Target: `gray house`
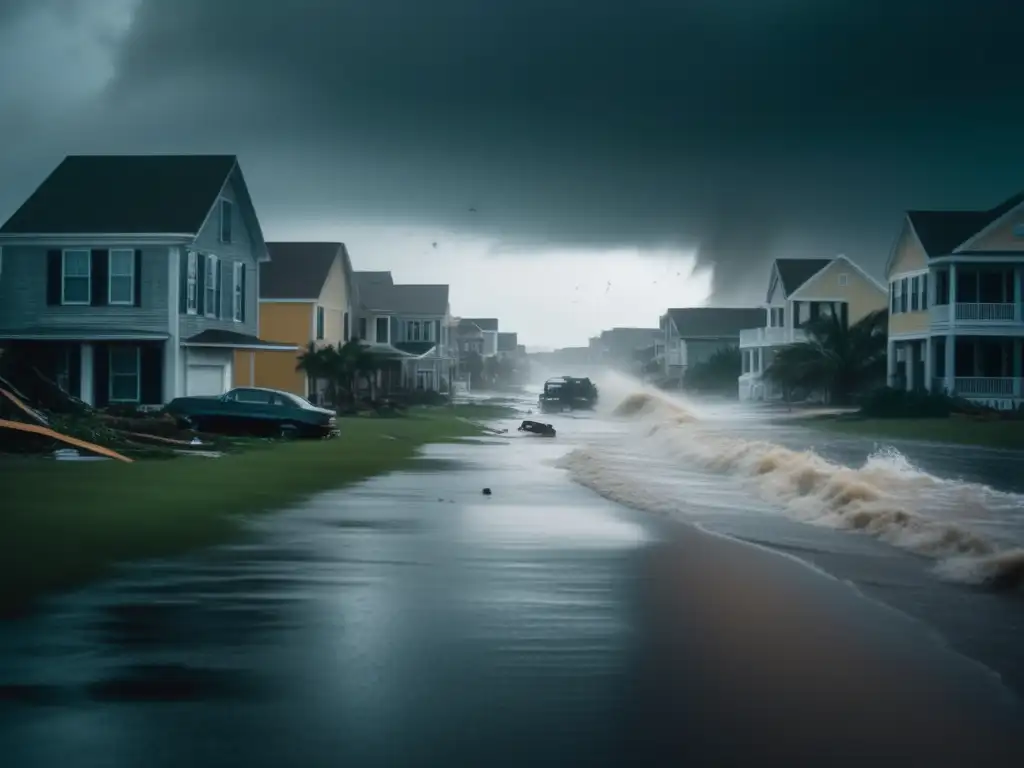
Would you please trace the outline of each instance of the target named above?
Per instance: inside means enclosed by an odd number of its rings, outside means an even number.
[[[449,350],[449,333],[451,321],[448,284],[395,284],[390,272],[355,271],[354,276],[356,303],[356,336],[374,347],[402,359],[402,385],[411,389],[446,391],[450,381],[454,360]]]
[[[688,366],[708,360],[718,350],[729,347],[738,347],[741,330],[764,324],[766,313],[763,308],[733,308],[702,307],[698,308],[670,308],[660,319],[660,326],[664,336],[664,374],[671,379],[682,376]]]
[[[219,394],[252,375],[235,362],[254,359],[243,351],[296,348],[259,339],[258,264],[269,259],[261,228],[235,156],[67,156],[0,229],[0,343],[27,351],[41,370],[68,392],[97,407],[112,404],[159,405],[179,396]]]

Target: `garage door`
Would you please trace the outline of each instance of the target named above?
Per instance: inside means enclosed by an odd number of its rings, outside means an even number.
[[[187,391],[189,396],[219,395],[224,392],[225,366],[216,365],[188,366],[187,385]]]

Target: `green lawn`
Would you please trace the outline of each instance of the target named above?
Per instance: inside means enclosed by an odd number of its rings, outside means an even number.
[[[488,419],[507,414],[507,409],[475,406],[416,409],[406,417],[386,418],[362,417],[341,420],[341,436],[329,441],[294,441],[214,458],[189,457],[134,462],[61,462],[35,457],[0,457],[0,509],[0,561],[4,578],[0,582],[0,609],[17,610],[43,594],[95,579],[116,562],[171,555],[225,540],[238,530],[241,516],[282,507],[314,493],[342,486],[405,466],[421,446],[479,434],[481,429],[468,419]]]
[[[952,417],[947,418],[897,419],[841,419],[831,418],[809,419],[804,423],[815,428],[838,433],[868,437],[927,441],[1005,449],[1024,450],[1024,421],[983,421]]]

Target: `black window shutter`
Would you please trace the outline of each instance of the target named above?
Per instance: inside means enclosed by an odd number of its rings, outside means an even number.
[[[136,249],[134,252],[134,288],[133,292],[134,298],[134,306],[138,307],[142,306],[141,298],[142,298],[142,249]]]
[[[197,312],[200,316],[205,314],[205,299],[206,259],[203,254],[197,254]]]
[[[343,315],[343,341],[348,342],[350,339],[350,318],[349,314],[346,310]]]
[[[97,407],[106,406],[109,402],[109,345],[100,343],[94,346],[94,400]]]
[[[187,294],[188,286],[188,264],[189,254],[188,250],[184,249],[180,251],[179,281],[179,314],[186,314],[188,298]]]
[[[242,269],[240,271],[241,303],[241,321],[246,322],[247,293],[246,290],[246,281],[247,271],[243,265]]]
[[[94,249],[91,253],[91,306],[104,306],[108,305],[109,289],[109,252],[105,249]]]
[[[76,398],[81,396],[81,344],[71,344],[66,348],[69,371],[69,394]]]
[[[157,405],[162,404],[163,386],[163,365],[164,357],[162,344],[148,344],[141,347],[140,358],[140,398],[141,404],[150,405]]]
[[[59,250],[49,250],[47,253],[47,285],[46,292],[48,305],[60,305],[62,298],[62,252]]]

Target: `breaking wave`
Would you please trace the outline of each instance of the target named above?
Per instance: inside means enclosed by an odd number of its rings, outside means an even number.
[[[639,431],[641,441],[659,461],[691,470],[698,469],[739,480],[765,501],[781,507],[788,516],[805,523],[865,533],[901,549],[936,560],[935,572],[942,578],[964,583],[1002,588],[1024,584],[1024,549],[1003,522],[1024,522],[1024,498],[984,486],[939,478],[919,470],[894,448],[874,453],[858,469],[836,464],[810,451],[793,450],[764,440],[754,440],[703,430],[695,414],[671,398],[639,392],[626,398],[614,412],[619,416],[651,423]],[[611,453],[592,447],[576,449],[560,462],[578,482],[618,502],[657,513],[686,513],[687,500],[671,496],[634,470],[624,469]]]

